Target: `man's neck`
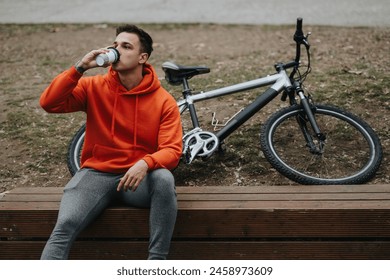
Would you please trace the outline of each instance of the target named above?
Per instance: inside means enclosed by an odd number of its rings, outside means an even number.
[[[118,72],[118,74],[121,84],[128,90],[130,90],[134,88],[140,84],[143,78],[142,72],[142,68],[140,68],[135,71],[127,72]]]

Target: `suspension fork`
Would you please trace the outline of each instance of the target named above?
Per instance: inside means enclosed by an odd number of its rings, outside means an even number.
[[[307,145],[310,149],[310,152],[316,154],[323,154],[323,148],[325,143],[326,137],[321,131],[318,125],[313,112],[312,107],[308,99],[305,95],[303,90],[297,82],[296,82],[294,86],[299,97],[301,102],[300,102],[304,110],[304,113],[297,116],[297,121],[300,127],[306,141]],[[312,135],[311,136],[307,127],[307,122],[309,122],[315,134],[315,137],[320,141],[318,146],[314,143]]]

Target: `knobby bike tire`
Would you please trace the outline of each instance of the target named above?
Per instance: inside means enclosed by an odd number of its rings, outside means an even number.
[[[70,142],[69,147],[68,145],[67,161],[68,169],[72,176],[80,169],[80,162],[81,154],[84,142],[85,133],[86,127],[85,123],[79,129],[73,137]]]
[[[380,165],[382,158],[382,147],[378,136],[368,124],[358,117],[341,109],[332,106],[322,105],[316,105],[313,111],[321,131],[326,137],[324,153],[320,155],[311,153],[306,143],[305,139],[297,121],[297,117],[305,119],[303,108],[299,105],[295,105],[280,110],[271,116],[261,128],[260,137],[260,144],[265,157],[278,172],[290,179],[301,184],[316,185],[361,184],[367,182],[373,178]],[[306,120],[310,135],[315,138],[310,125]]]

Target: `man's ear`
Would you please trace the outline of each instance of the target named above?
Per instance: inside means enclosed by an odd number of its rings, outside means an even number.
[[[148,58],[149,57],[147,53],[141,53],[139,59],[139,64],[143,64],[147,62]]]

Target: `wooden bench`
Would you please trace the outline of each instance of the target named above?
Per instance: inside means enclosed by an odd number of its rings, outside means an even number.
[[[359,185],[355,186],[277,186],[243,187],[177,187],[179,211],[171,248],[170,259],[390,259],[390,189],[388,185]],[[62,192],[62,188],[34,188],[18,187],[0,196],[0,259],[38,259],[46,241],[53,228],[57,216],[59,203]],[[70,259],[146,259],[148,243],[148,218],[149,210],[117,206],[107,209],[95,223],[85,230],[75,243],[70,254]]]

